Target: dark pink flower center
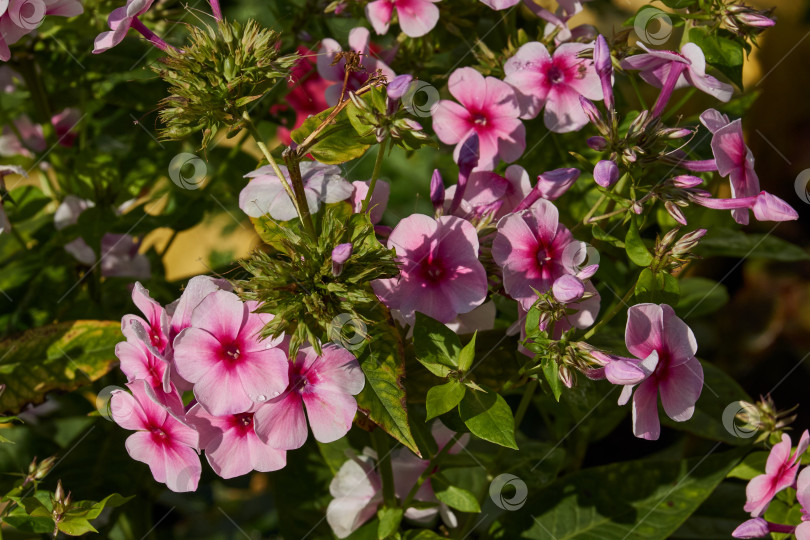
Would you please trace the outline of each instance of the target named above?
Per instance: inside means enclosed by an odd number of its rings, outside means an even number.
[[[222,348],[226,358],[230,360],[235,362],[239,359],[241,354],[239,348],[234,342]]]
[[[149,427],[149,432],[151,433],[153,442],[156,444],[161,446],[170,444],[170,437],[168,433],[162,429],[162,426],[155,426],[153,425]]]
[[[304,371],[303,367],[303,362],[296,362],[293,366],[290,373],[290,388],[300,393],[310,392],[314,391],[313,385],[319,382],[321,378],[316,370],[311,369]]]
[[[230,425],[237,430],[239,434],[243,436],[253,431],[253,413],[246,412],[244,413],[233,415],[230,420]]]
[[[485,113],[480,112],[475,113],[471,113],[471,122],[477,126],[486,126],[488,122],[488,119]]]
[[[564,82],[565,78],[565,72],[561,67],[556,64],[552,62],[546,72],[546,75],[551,84],[558,84]]]
[[[547,247],[540,244],[538,247],[537,255],[536,255],[538,263],[541,267],[545,265],[550,264],[553,260],[552,254]]]

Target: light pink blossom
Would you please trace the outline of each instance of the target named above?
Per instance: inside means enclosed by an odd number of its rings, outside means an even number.
[[[800,465],[800,459],[807,449],[810,442],[810,434],[806,429],[802,434],[796,450],[791,455],[792,443],[789,435],[783,433],[781,442],[774,445],[771,450],[766,463],[765,473],[753,478],[746,487],[746,502],[743,509],[754,517],[759,517],[764,513],[771,501],[778,492],[794,484]]]
[[[379,223],[382,218],[387,206],[390,194],[390,185],[385,180],[377,180],[374,191],[369,202],[368,210],[370,215],[370,219],[373,224]],[[352,184],[354,191],[350,198],[350,202],[353,206],[354,212],[358,213],[362,211],[362,205],[368,193],[370,181],[354,181]]]
[[[469,312],[484,302],[487,294],[487,284],[486,271],[478,259],[479,244],[476,230],[469,222],[454,216],[443,216],[436,219],[420,214],[414,214],[400,221],[389,237],[387,245],[391,249],[395,249],[400,267],[400,275],[393,278],[372,281],[372,288],[379,298],[390,308],[399,310],[407,321],[413,321],[416,310],[444,323],[454,319],[457,315]]]
[[[559,212],[552,202],[540,198],[529,209],[503,217],[498,224],[498,230],[492,246],[492,256],[503,272],[503,283],[507,294],[519,302],[524,310],[529,310],[537,298],[534,289],[542,293],[550,290],[555,280],[566,273],[575,273],[572,268],[573,260],[569,261],[579,250],[569,230],[559,222]]]
[[[38,153],[44,152],[47,147],[43,132],[42,126],[38,124],[33,124],[27,115],[22,115],[13,121],[15,131],[8,126],[4,126],[0,135],[0,156],[13,157],[19,155],[26,157],[32,157],[32,151]],[[19,133],[21,140],[17,135]]]
[[[235,294],[220,290],[207,295],[193,311],[191,317],[191,327],[182,330],[174,340],[174,360],[179,376],[193,384],[194,396],[210,414],[217,416],[247,412],[254,406],[280,394],[287,387],[288,379],[286,354],[270,341],[260,341],[258,334],[270,316],[253,313],[257,306],[254,302],[243,303]]]
[[[362,27],[356,27],[349,32],[348,43],[351,50],[360,54],[360,61],[365,70],[359,72],[355,71],[351,72],[348,79],[347,90],[357,91],[365,84],[369,76],[373,74],[378,70],[390,81],[395,77],[395,73],[371,47],[369,30]],[[342,52],[342,48],[338,42],[330,38],[326,38],[322,40],[317,61],[318,72],[322,78],[333,83],[326,90],[325,95],[327,103],[331,106],[336,105],[339,100],[345,76],[345,60],[341,60],[333,65],[336,55]]]
[[[810,467],[805,467],[798,475],[796,486],[796,496],[801,508],[802,514],[801,518],[802,522],[795,528],[795,534],[798,540],[810,540]],[[797,448],[797,455],[799,453]]]
[[[479,0],[483,3],[489,7],[494,10],[502,10],[510,8],[521,2],[521,0]]]
[[[479,141],[479,151],[478,170],[492,170],[500,160],[511,162],[519,158],[525,149],[525,128],[519,118],[520,112],[517,95],[514,89],[504,82],[493,77],[485,77],[473,68],[466,67],[455,70],[449,77],[448,88],[450,93],[459,103],[448,100],[441,100],[432,106],[433,128],[440,140],[447,144],[455,144],[454,159],[458,162],[462,146],[471,134],[477,133]]]
[[[108,17],[107,21],[110,31],[103,32],[95,38],[93,53],[98,54],[106,51],[122,42],[130,28],[134,26],[143,26],[137,18],[147,12],[151,7],[155,0],[127,0],[125,6],[114,9]]]
[[[215,416],[208,413],[200,404],[196,404],[187,412],[187,421],[199,431],[200,447],[205,453],[206,458],[216,474],[226,479],[244,475],[252,471],[268,472],[282,469],[286,464],[286,451],[273,448],[261,442],[254,430],[254,412],[247,412],[233,415]]]
[[[201,463],[196,450],[199,442],[198,433],[159,402],[148,384],[142,380],[137,380],[128,384],[131,394],[121,390],[113,391],[110,402],[110,408],[113,420],[122,427],[136,432],[126,439],[126,450],[133,459],[148,464],[155,480],[166,484],[169,489],[176,492],[196,491],[201,473]]]
[[[744,222],[748,223],[747,209],[751,210],[758,221],[789,221],[798,219],[798,213],[787,202],[765,191],[761,192],[755,196],[726,199],[711,198],[708,192],[703,191],[690,195],[690,200],[701,206],[714,209],[737,211],[741,210],[746,212]],[[740,222],[741,218],[735,219]]]
[[[696,357],[697,345],[694,335],[689,327],[675,315],[674,309],[665,304],[638,304],[629,308],[625,338],[627,350],[638,359],[644,361],[647,368],[655,365],[654,369],[640,384],[626,384],[619,398],[619,404],[624,405],[633,397],[632,413],[633,419],[633,430],[636,437],[657,441],[660,434],[660,424],[658,414],[658,393],[666,413],[673,421],[684,422],[691,418],[703,386],[703,369]]]
[[[308,436],[307,419],[316,440],[325,443],[332,442],[344,436],[350,430],[357,408],[355,397],[362,390],[366,380],[355,357],[348,351],[332,344],[323,347],[321,356],[311,347],[302,347],[295,362],[290,361],[287,365],[289,386],[283,394],[270,400],[258,408],[254,416],[255,430],[261,440],[272,447],[285,450],[296,449],[303,445]]]
[[[149,292],[141,283],[135,282],[132,291],[132,299],[145,318],[135,315],[125,315],[122,319],[122,333],[129,339],[139,339],[151,347],[159,354],[163,354],[169,344],[169,318],[164,308],[150,296]]]
[[[39,26],[46,16],[74,17],[84,12],[82,6],[78,0],[10,0],[5,3],[5,7],[0,15],[0,60],[7,61],[12,57],[9,46],[17,42],[24,36],[32,32]]]
[[[271,166],[266,165],[244,176],[252,179],[239,195],[239,206],[249,217],[258,218],[268,215],[277,221],[287,221],[297,217],[295,206]],[[335,165],[327,165],[312,161],[306,161],[299,164],[304,186],[304,192],[310,212],[315,213],[319,210],[321,203],[332,203],[342,201],[352,196],[354,187],[342,177],[340,168]],[[289,172],[285,166],[279,166],[285,177],[284,181],[290,185]]]
[[[376,33],[381,35],[387,33],[393,13],[396,10],[399,24],[403,32],[410,37],[420,37],[428,33],[437,24],[439,17],[439,9],[433,4],[441,0],[375,0],[366,5],[365,13]]]
[[[510,165],[505,171],[503,176],[490,171],[475,171],[470,174],[463,199],[455,215],[469,219],[484,216],[490,216],[496,220],[513,211],[530,192],[532,187],[529,175],[525,169],[518,165]],[[456,192],[457,186],[453,185],[446,189],[444,195],[444,212],[448,211]]]
[[[601,83],[591,59],[577,58],[582,52],[593,49],[592,45],[581,43],[568,43],[560,45],[551,56],[543,43],[531,42],[522,46],[504,65],[505,81],[516,89],[521,109],[521,118],[535,118],[545,107],[544,122],[549,130],[560,133],[579,130],[588,123],[588,118],[583,110],[579,100],[580,95],[590,99],[603,99]]]

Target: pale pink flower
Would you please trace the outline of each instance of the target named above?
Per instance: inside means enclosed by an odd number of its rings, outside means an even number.
[[[316,440],[323,443],[333,442],[344,436],[350,430],[357,408],[355,396],[364,388],[365,378],[355,357],[348,351],[331,343],[323,347],[321,356],[310,346],[299,349],[297,361],[287,363],[289,386],[283,394],[270,400],[256,410],[254,418],[256,432],[261,440],[272,447],[285,450],[300,448],[308,437],[307,418]]]
[[[514,6],[522,0],[479,0],[483,3],[489,7],[494,10],[502,10],[507,9]]]
[[[753,478],[746,487],[746,502],[743,509],[754,517],[759,517],[764,513],[771,501],[778,492],[793,485],[801,464],[800,459],[807,449],[810,442],[810,434],[806,429],[802,434],[796,450],[791,455],[792,443],[789,435],[783,433],[781,442],[774,445],[771,450],[766,463],[765,473]]]
[[[151,7],[155,0],[126,0],[126,5],[113,10],[108,17],[107,21],[110,31],[103,32],[95,38],[93,53],[96,54],[103,52],[121,43],[125,37],[129,29],[134,26],[143,26],[137,18],[147,12]]]
[[[47,15],[56,16],[73,17],[83,13],[82,4],[77,0],[10,0],[5,3],[5,7],[0,15],[0,60],[7,61],[12,57],[9,46],[15,43],[24,36],[35,30]]]
[[[193,384],[194,396],[208,412],[216,416],[246,412],[254,406],[280,394],[287,387],[288,381],[286,354],[271,341],[260,341],[258,334],[270,316],[251,312],[258,306],[252,302],[243,303],[235,294],[220,290],[207,295],[193,311],[191,317],[191,327],[182,330],[174,340],[174,360],[179,376]]]
[[[450,76],[448,85],[449,93],[461,103],[448,100],[441,100],[432,106],[433,128],[440,140],[447,144],[455,144],[454,159],[458,162],[462,146],[471,134],[476,133],[479,139],[479,151],[478,170],[492,170],[498,163],[499,159],[508,162],[514,161],[520,157],[525,149],[525,128],[519,118],[520,110],[516,92],[511,86],[500,80],[493,77],[485,77],[473,68],[466,67],[455,70]]]
[[[379,223],[382,218],[387,206],[390,194],[390,186],[385,180],[377,180],[374,192],[369,203],[368,210],[370,215],[370,219],[373,224]],[[352,184],[354,191],[350,199],[352,205],[355,213],[359,213],[362,209],[362,205],[368,193],[370,181],[354,181]]]
[[[583,110],[579,100],[581,95],[589,99],[603,99],[601,83],[591,59],[577,58],[580,53],[594,49],[592,45],[581,43],[566,43],[559,46],[551,56],[543,43],[531,42],[522,46],[504,65],[505,81],[516,89],[521,109],[521,118],[535,118],[545,107],[544,122],[549,130],[560,133],[579,130],[588,123],[588,118]]]
[[[647,52],[625,58],[621,63],[625,69],[634,70],[640,70],[640,77],[651,85],[662,89],[653,112],[654,117],[660,115],[669,99],[673,90],[692,86],[724,102],[728,101],[733,93],[733,86],[721,82],[706,73],[706,63],[704,54],[700,47],[693,43],[685,43],[679,52],[647,49],[641,42],[637,44]]]
[[[387,33],[394,9],[396,10],[399,24],[403,32],[410,37],[420,37],[428,33],[437,24],[439,17],[439,9],[433,4],[441,0],[375,0],[366,5],[365,13],[376,33],[381,35]]]
[[[169,344],[169,318],[164,308],[150,296],[149,292],[141,283],[135,282],[132,291],[132,299],[145,318],[135,315],[125,315],[122,319],[122,333],[129,339],[139,339],[155,350],[157,354],[164,354]]]
[[[295,206],[270,164],[244,175],[251,181],[241,190],[239,197],[239,206],[249,217],[258,218],[268,215],[277,221],[287,221],[297,217]],[[342,177],[340,167],[333,165],[327,165],[312,161],[306,161],[299,164],[304,186],[304,192],[310,213],[315,213],[319,210],[321,203],[332,203],[342,201],[352,196],[354,189],[352,185]],[[280,168],[285,177],[284,181],[291,185],[287,168],[283,164]]]
[[[187,413],[187,421],[199,431],[200,447],[205,453],[206,458],[216,474],[226,479],[244,475],[252,471],[268,472],[282,469],[286,464],[286,451],[273,448],[261,442],[254,430],[254,412],[247,412],[233,415],[215,416],[208,413],[200,404],[196,404]]]
[[[67,108],[51,117],[51,122],[53,126],[60,145],[66,147],[72,147],[78,134],[73,130],[82,118],[81,111],[75,108]]]
[[[11,129],[9,126],[4,126],[0,135],[0,156],[13,157],[19,155],[26,157],[32,157],[32,151],[38,153],[44,152],[47,147],[43,132],[42,126],[38,124],[33,124],[27,115],[22,115],[13,121],[16,131]],[[18,132],[22,139],[18,138],[17,134]]]
[[[519,302],[524,310],[529,310],[537,298],[534,289],[542,293],[550,290],[555,280],[566,273],[576,273],[573,269],[573,256],[581,250],[569,230],[559,222],[559,212],[552,202],[540,198],[529,209],[506,216],[498,224],[498,231],[492,245],[492,255],[495,261],[503,270],[503,283],[507,294]]]
[[[691,329],[677,316],[672,308],[665,304],[638,304],[629,308],[625,338],[628,351],[649,366],[655,365],[654,369],[645,380],[638,385],[634,392],[635,384],[626,384],[619,399],[620,406],[626,403],[633,397],[632,415],[634,436],[650,440],[657,440],[660,434],[660,424],[658,414],[658,393],[666,413],[673,421],[684,422],[691,418],[703,386],[703,369],[696,357],[697,344]]]
[[[390,82],[395,76],[395,72],[371,49],[369,29],[357,27],[350,31],[348,41],[350,49],[361,55],[360,61],[365,71],[353,71],[348,78],[347,90],[355,91],[361,88],[372,74],[379,70]],[[331,106],[336,105],[339,100],[345,76],[345,60],[341,60],[333,65],[332,64],[337,54],[342,52],[342,46],[332,38],[326,38],[322,40],[317,59],[317,70],[322,78],[333,83],[326,90],[325,95],[327,103]]]
[[[126,441],[126,450],[133,459],[148,464],[155,480],[166,484],[169,489],[176,492],[196,491],[201,473],[201,465],[197,450],[199,439],[196,431],[158,402],[153,391],[145,381],[137,380],[127,385],[132,394],[119,390],[113,391],[110,402],[110,410],[113,419],[120,427],[137,432],[128,437]]]
[[[137,338],[118,343],[115,348],[115,354],[120,362],[120,369],[127,377],[127,381],[144,380],[151,388],[163,390],[164,378],[167,374],[168,364],[160,355],[155,354],[154,350]]]
[[[179,299],[166,306],[166,312],[170,319],[170,342],[183,330],[191,326],[191,319],[193,311],[208,295],[219,290],[232,291],[232,287],[228,281],[203,275],[193,277],[189,280]]]
[[[484,216],[490,216],[496,220],[513,211],[530,192],[532,188],[529,175],[525,169],[518,165],[510,165],[506,170],[503,176],[490,171],[475,171],[470,174],[461,204],[454,215],[468,219]],[[457,186],[452,185],[445,190],[444,212],[448,211],[456,192]]]
[[[810,467],[805,467],[798,475],[796,487],[796,493],[797,499],[801,506],[802,514],[801,518],[802,522],[795,528],[795,534],[798,540],[810,540]],[[797,454],[799,453],[797,448]]]
[[[379,298],[390,308],[399,310],[407,321],[412,321],[417,311],[445,323],[454,319],[457,315],[469,312],[484,302],[487,294],[487,282],[486,271],[478,259],[479,245],[476,229],[468,222],[455,216],[443,216],[436,219],[420,214],[414,214],[400,221],[389,237],[387,245],[389,249],[395,249],[400,267],[400,275],[393,278],[372,281],[372,288]]]

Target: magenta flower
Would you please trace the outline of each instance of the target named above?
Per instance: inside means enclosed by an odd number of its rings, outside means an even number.
[[[140,283],[136,282],[132,290],[132,299],[145,318],[135,315],[125,315],[122,319],[122,333],[129,339],[139,339],[151,347],[159,354],[165,353],[169,341],[169,320],[165,309],[149,295],[149,291],[144,288]],[[141,328],[134,328],[135,324]]]
[[[637,43],[647,53],[631,56],[624,59],[621,64],[625,69],[634,70],[640,70],[640,77],[651,85],[662,89],[653,111],[653,116],[660,115],[669,99],[673,90],[692,86],[724,102],[728,101],[733,93],[733,87],[706,74],[706,64],[704,54],[700,47],[693,43],[685,43],[679,52],[647,49],[642,43]]]
[[[193,277],[189,280],[179,299],[166,306],[166,312],[170,318],[170,340],[172,341],[182,330],[191,326],[191,319],[193,311],[208,295],[219,290],[231,291],[232,287],[229,282],[223,279],[218,279],[203,275]]]
[[[365,9],[366,15],[376,33],[381,35],[387,33],[394,9],[396,10],[400,27],[405,34],[412,38],[420,37],[428,33],[437,24],[439,17],[439,9],[433,4],[441,0],[376,0],[368,3]]]
[[[199,433],[200,447],[205,453],[206,458],[216,474],[226,479],[244,475],[252,471],[268,472],[282,469],[286,464],[286,451],[273,448],[261,442],[254,430],[254,412],[247,412],[233,415],[211,416],[200,404],[196,404],[187,413],[187,421],[196,428]]]
[[[492,170],[498,163],[499,158],[509,163],[519,158],[525,149],[525,128],[519,118],[520,112],[517,95],[514,89],[504,82],[493,77],[485,77],[471,67],[464,67],[454,71],[449,78],[448,87],[450,92],[461,104],[447,100],[441,100],[432,106],[433,128],[440,140],[447,144],[455,144],[454,159],[458,162],[460,153],[464,143],[472,133],[477,133],[479,140],[479,151],[478,170]]]
[[[271,166],[266,165],[244,176],[252,179],[239,195],[239,206],[249,217],[258,218],[268,215],[277,221],[287,221],[297,217],[295,206]],[[319,210],[321,203],[332,203],[342,201],[352,196],[354,187],[342,177],[340,168],[335,165],[327,165],[312,161],[304,161],[300,165],[305,195],[310,213],[315,213]],[[279,166],[285,177],[284,181],[290,185],[289,172],[285,166]]]
[[[0,16],[0,60],[7,61],[12,57],[9,46],[15,43],[24,36],[30,33],[40,25],[45,16],[52,15],[52,16],[73,17],[83,13],[82,4],[77,0],[11,0],[4,3],[4,7]]]
[[[538,176],[536,184],[525,198],[515,207],[514,211],[518,212],[526,209],[533,205],[537,200],[541,198],[552,201],[560,197],[574,184],[581,174],[579,170],[574,168],[562,168],[544,172]]]
[[[198,433],[184,422],[159,403],[152,390],[144,380],[137,380],[127,385],[132,394],[119,390],[113,391],[110,402],[110,408],[113,420],[122,428],[137,431],[128,437],[125,444],[128,453],[133,459],[148,464],[155,480],[166,484],[169,489],[176,492],[196,491],[201,473],[201,463],[196,450],[198,446]]]
[[[783,433],[781,442],[774,445],[771,450],[766,463],[765,473],[755,477],[749,482],[746,488],[746,502],[743,509],[754,517],[758,517],[763,514],[771,501],[778,492],[794,484],[800,465],[800,459],[807,449],[810,442],[810,434],[806,429],[802,434],[796,450],[791,455],[792,443],[789,435]]]
[[[249,410],[257,403],[261,403],[281,394],[288,384],[286,355],[271,342],[260,342],[258,335],[269,316],[252,313],[256,303],[242,303],[235,294],[220,290],[209,294],[194,310],[191,317],[191,327],[182,330],[174,340],[174,360],[179,376],[193,384],[194,396],[210,414],[217,416],[242,413]]]
[[[543,43],[531,42],[522,46],[504,65],[505,81],[516,89],[521,109],[521,118],[535,118],[545,106],[544,123],[549,130],[560,133],[579,130],[588,123],[588,118],[583,110],[579,100],[580,95],[593,100],[603,98],[602,86],[591,59],[577,58],[579,54],[592,49],[592,45],[581,43],[566,43],[559,46],[551,56]]]
[[[625,338],[628,351],[650,368],[654,364],[654,369],[644,381],[639,384],[633,394],[634,384],[626,384],[619,399],[619,405],[625,405],[633,395],[632,415],[634,436],[650,440],[657,440],[660,434],[660,424],[658,416],[658,399],[659,391],[665,412],[674,421],[681,422],[689,420],[693,416],[695,404],[701,393],[703,384],[703,371],[700,363],[695,356],[697,344],[691,329],[675,315],[674,311],[669,305],[639,304],[629,308]]]
[[[121,371],[126,375],[129,382],[140,380],[147,382],[151,388],[163,390],[165,377],[168,369],[168,364],[161,356],[154,354],[153,349],[138,339],[130,339],[117,344],[115,348],[115,355],[119,359]]]
[[[400,221],[389,237],[387,245],[389,249],[396,249],[401,274],[393,278],[372,281],[372,288],[379,298],[390,308],[399,310],[407,321],[413,321],[416,310],[444,323],[454,319],[457,315],[471,311],[485,301],[488,286],[485,268],[478,259],[479,245],[476,229],[468,222],[455,216],[443,216],[435,219],[419,214],[414,214]]]
[[[798,476],[796,488],[796,493],[797,499],[801,506],[802,512],[802,522],[795,528],[795,534],[798,540],[810,540],[810,468],[805,467]],[[797,454],[799,453],[797,448]]]
[[[752,210],[756,219],[760,221],[788,221],[798,219],[798,213],[787,202],[765,191],[761,192],[755,196],[727,199],[721,199],[711,198],[708,192],[702,191],[690,196],[690,200],[698,205],[713,209],[737,211],[741,210],[745,212],[745,223],[748,223],[747,209]],[[741,218],[736,220],[740,222]]]
[[[455,215],[469,219],[476,217],[489,216],[496,220],[513,211],[530,192],[532,188],[528,173],[524,168],[518,165],[510,165],[506,170],[503,176],[490,171],[477,171],[470,174],[462,201]],[[445,200],[443,209],[447,213],[456,193],[457,186],[453,185],[446,189],[444,195]]]
[[[313,347],[304,347],[299,350],[297,361],[287,363],[289,386],[284,393],[259,407],[254,416],[255,429],[260,439],[271,447],[286,450],[300,448],[306,440],[308,435],[306,414],[315,439],[323,443],[333,442],[344,436],[350,430],[357,408],[354,396],[363,390],[365,378],[355,357],[348,351],[332,344],[323,347],[320,357]]]
[[[537,298],[534,289],[542,293],[550,290],[555,280],[566,273],[576,273],[568,268],[572,266],[573,260],[567,262],[566,257],[571,257],[579,251],[569,230],[559,222],[558,209],[549,201],[540,198],[529,209],[504,217],[498,224],[498,231],[492,245],[492,255],[495,261],[503,270],[503,283],[507,294],[519,302],[524,310],[529,310]]]
[[[350,31],[348,41],[350,49],[361,55],[360,61],[365,70],[360,72],[355,71],[350,74],[348,79],[347,90],[357,91],[367,82],[369,76],[379,70],[389,81],[395,78],[395,73],[370,47],[370,33],[368,29],[361,27],[356,27]],[[342,59],[333,65],[336,55],[342,51],[340,44],[332,38],[326,38],[322,40],[317,59],[317,70],[322,78],[333,83],[326,90],[325,95],[327,103],[331,106],[336,105],[339,100],[345,76],[345,60]]]

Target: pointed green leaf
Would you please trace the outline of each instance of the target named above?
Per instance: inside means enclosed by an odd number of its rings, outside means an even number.
[[[461,350],[460,340],[456,334],[445,325],[417,311],[414,329],[414,347],[417,359],[429,370],[434,374],[442,378],[446,377],[450,372],[458,369],[458,360]]]
[[[649,266],[653,259],[652,255],[644,243],[641,237],[636,219],[632,219],[629,224],[629,228],[625,240],[625,249],[630,260],[638,266],[643,267]]]
[[[476,513],[480,513],[480,508],[478,500],[471,492],[456,486],[451,485],[449,481],[440,473],[431,478],[431,485],[433,488],[437,499],[450,507],[463,512]]]
[[[404,510],[401,508],[394,508],[382,507],[378,512],[379,523],[378,526],[378,540],[384,540],[395,534],[398,530],[404,514]]]
[[[442,385],[432,387],[428,392],[426,402],[427,416],[426,420],[430,420],[449,411],[458,405],[461,401],[465,394],[466,389],[465,385],[456,380],[451,380]]]
[[[469,370],[473,363],[475,355],[475,346],[477,334],[477,330],[473,335],[472,339],[461,349],[458,360],[458,370],[463,373]]]
[[[546,380],[556,401],[559,402],[563,386],[559,376],[559,367],[556,361],[550,358],[544,358],[542,365],[542,370]]]
[[[480,438],[496,444],[517,450],[518,448],[514,436],[514,418],[511,410],[505,400],[498,394],[492,391],[484,392],[468,391],[459,405],[459,415],[471,433]]]

